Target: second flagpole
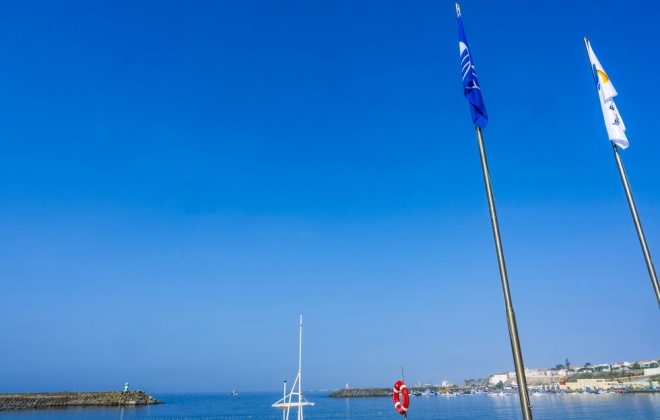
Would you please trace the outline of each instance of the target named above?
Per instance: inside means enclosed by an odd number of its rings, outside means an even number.
[[[614,153],[620,175],[629,206],[638,235],[648,270],[658,303],[660,308],[660,288],[654,266],[652,261],[650,252],[647,245],[643,229],[636,208],[630,187],[621,158],[618,152],[618,148],[616,144],[612,143]]]
[[[622,160],[619,154],[617,143],[622,144],[627,147],[628,142],[625,133],[625,126],[617,111],[612,98],[617,95],[613,87],[609,78],[602,68],[592,49],[588,38],[584,36],[583,40],[599,95],[609,139],[611,141],[615,158],[626,196],[633,219],[643,253],[649,274],[659,307],[660,307],[660,287],[642,227],[633,198],[632,193],[623,165]],[[603,93],[606,86],[610,85],[608,89],[609,97],[605,99]],[[613,115],[605,110],[607,109],[614,111]]]
[[[492,227],[494,236],[501,280],[505,303],[507,320],[514,362],[523,417],[524,420],[532,420],[532,414],[525,374],[516,321],[509,289],[508,279],[500,235],[495,206],[494,197],[492,190],[489,173],[483,136],[480,127],[476,125],[475,129],[479,147],[482,168],[487,195]]]

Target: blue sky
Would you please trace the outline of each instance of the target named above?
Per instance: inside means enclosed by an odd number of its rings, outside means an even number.
[[[404,368],[407,382],[476,379],[513,368],[500,281],[475,135],[461,85],[454,2],[448,1],[122,1],[102,2],[45,1],[7,2],[0,5],[0,116],[0,274],[1,282],[0,392],[121,389],[125,381],[148,392],[254,390],[280,390],[282,379],[293,380],[297,370],[298,316],[304,314],[304,388],[391,386]],[[461,2],[464,24],[491,121],[484,134],[524,361],[528,367],[552,367],[566,359],[580,364],[659,358],[658,308],[604,126],[582,38],[586,35],[620,95],[615,99],[628,129],[630,148],[621,152],[652,254],[660,258],[660,196],[654,72],[660,64],[658,6],[654,1]]]

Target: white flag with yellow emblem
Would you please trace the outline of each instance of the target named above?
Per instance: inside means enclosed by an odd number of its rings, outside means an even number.
[[[586,40],[587,48],[593,75],[597,88],[599,96],[604,119],[609,139],[623,149],[627,148],[629,143],[625,133],[626,129],[623,121],[613,100],[617,93],[611,81],[594,53],[588,40]]]

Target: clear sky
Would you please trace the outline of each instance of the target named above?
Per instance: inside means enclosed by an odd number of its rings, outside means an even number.
[[[293,380],[297,371],[298,317],[304,315],[303,359],[304,389],[391,386],[404,368],[406,382],[474,379],[513,369],[502,291],[474,129],[462,91],[454,1],[363,0],[115,1],[13,1],[0,4],[0,285],[0,392],[121,389],[125,381],[147,392],[280,390],[282,379]],[[621,152],[652,254],[660,262],[660,178],[656,75],[660,62],[659,4],[654,1],[462,1],[464,24],[491,121],[484,134],[525,365],[534,368],[553,367],[568,358],[576,364],[660,358],[659,311],[605,129],[583,42],[586,35],[618,91],[617,104],[628,129],[630,148]]]

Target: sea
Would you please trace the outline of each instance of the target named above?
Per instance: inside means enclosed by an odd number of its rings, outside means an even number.
[[[176,420],[272,419],[278,420],[283,418],[283,412],[270,406],[282,397],[282,393],[258,392],[240,392],[235,397],[228,394],[152,394],[165,404],[149,406],[117,408],[75,408],[0,412],[0,420],[62,420],[66,419],[79,420],[87,419],[102,420]],[[660,393],[634,394],[552,394],[530,395],[533,418],[537,420],[645,420],[660,420]],[[450,396],[425,396],[411,397],[407,419],[412,420],[511,420],[523,418],[518,394],[510,394],[502,396],[482,394]],[[329,392],[305,392],[306,399],[316,404],[311,407],[305,407],[304,419],[336,419],[357,420],[380,419],[405,420],[395,411],[391,397],[370,397],[338,399],[329,397]],[[289,420],[297,419],[297,411],[291,411]]]

